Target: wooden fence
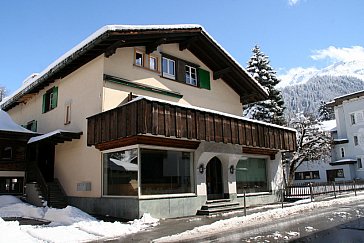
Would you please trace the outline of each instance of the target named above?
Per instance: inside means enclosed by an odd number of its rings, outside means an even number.
[[[336,197],[336,193],[348,192],[352,191],[356,193],[356,191],[363,190],[364,188],[364,180],[355,180],[351,181],[330,182],[312,183],[306,183],[296,184],[292,186],[286,187],[284,191],[284,199],[304,198],[311,197],[311,201],[316,195],[332,194]]]

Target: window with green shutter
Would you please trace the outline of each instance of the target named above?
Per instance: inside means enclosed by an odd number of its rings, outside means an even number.
[[[45,113],[57,107],[58,99],[58,87],[55,86],[46,92],[43,96],[42,112]]]
[[[198,70],[199,83],[200,87],[201,88],[210,90],[211,89],[210,84],[210,75],[209,71],[204,70],[200,68]]]
[[[24,127],[27,129],[34,132],[37,132],[37,121],[35,120],[31,120],[33,121],[28,122],[26,126]]]

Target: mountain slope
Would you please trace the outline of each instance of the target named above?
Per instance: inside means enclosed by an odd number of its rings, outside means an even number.
[[[321,101],[327,102],[332,100],[333,98],[361,90],[364,90],[364,81],[355,77],[349,76],[335,76],[323,75],[321,76],[315,76],[309,79],[306,83],[297,85],[289,86],[281,89],[283,98],[285,102],[286,110],[286,114],[289,116],[294,113],[301,111],[306,112],[317,114],[318,108]],[[364,71],[363,74],[364,77]]]

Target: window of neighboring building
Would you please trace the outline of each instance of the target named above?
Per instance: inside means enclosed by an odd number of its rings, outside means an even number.
[[[305,180],[316,179],[320,179],[320,176],[319,171],[306,171],[302,172],[295,172],[295,180]]]
[[[266,169],[266,160],[258,158],[247,158],[249,159],[239,160],[239,161],[236,167],[236,179],[237,193],[241,195],[245,191],[249,193],[260,192],[264,192],[268,191],[268,187]]]
[[[58,87],[55,86],[49,90],[43,95],[43,99],[42,112],[45,113],[57,107],[58,95]]]
[[[358,142],[358,136],[354,136],[354,144],[356,147],[359,143]]]
[[[362,169],[363,167],[362,163],[362,159],[361,158],[357,158],[357,165],[358,169]]]
[[[344,173],[343,169],[337,169],[333,170],[327,170],[327,174],[329,175],[329,174],[333,176],[335,178],[344,178]]]
[[[140,183],[142,195],[152,195],[173,194],[192,193],[194,192],[193,173],[193,157],[191,152],[168,150],[159,150],[142,148],[140,151],[141,182]]]
[[[352,125],[356,124],[355,113],[351,113],[353,114],[350,114],[350,118],[351,122]]]
[[[34,132],[37,132],[37,121],[35,120],[31,120],[33,121],[28,122],[26,126],[24,127],[27,129]]]
[[[12,147],[8,146],[7,146],[3,148],[2,147],[0,153],[1,159],[5,160],[9,160],[12,159],[13,155],[13,151]]]
[[[158,58],[153,56],[149,56],[149,69],[156,71],[158,71]]]
[[[136,50],[135,51],[135,65],[143,67],[144,65],[144,53],[140,51]]]
[[[106,153],[103,154],[103,195],[126,196],[138,196],[138,149],[130,149],[128,150]]]
[[[340,148],[341,157],[344,158],[345,156],[345,152],[344,148]]]
[[[175,72],[176,68],[175,64],[176,64],[175,60],[170,59],[165,57],[163,57],[162,60],[162,69],[163,77],[172,78],[170,79],[175,79]]]
[[[185,65],[185,79],[186,83],[192,85],[197,86],[197,69],[194,67],[187,65]]]
[[[0,177],[0,194],[22,194],[23,192],[23,178],[21,177]]]

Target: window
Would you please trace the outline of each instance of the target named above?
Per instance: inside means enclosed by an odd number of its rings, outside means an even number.
[[[305,180],[316,179],[320,179],[320,176],[319,171],[306,171],[302,172],[295,172],[295,180]]]
[[[144,65],[144,53],[139,51],[135,50],[135,65],[143,67]]]
[[[172,194],[189,193],[194,192],[193,175],[193,157],[191,152],[176,151],[168,150],[143,149],[140,150],[141,157],[140,161],[141,165],[141,194],[144,195]]]
[[[358,136],[354,136],[354,144],[356,147],[359,143],[358,142]]]
[[[1,159],[6,160],[11,160],[12,158],[12,147],[8,146],[3,148],[2,148],[0,152]]]
[[[58,95],[58,87],[54,87],[49,90],[43,95],[43,99],[42,112],[45,113],[57,107]]]
[[[249,193],[260,192],[264,192],[268,191],[268,187],[266,171],[266,160],[257,158],[249,158],[246,160],[239,160],[239,161],[236,167],[236,173],[237,193],[240,194],[244,193],[244,190]]]
[[[131,196],[138,196],[138,149],[131,149],[122,151],[107,153],[103,153],[103,194],[106,195]]]
[[[163,76],[168,78],[175,79],[175,61],[171,59],[164,57],[162,59],[162,68]]]
[[[351,113],[353,114],[350,114],[350,118],[351,122],[352,125],[356,124],[355,113]]]
[[[158,58],[153,56],[149,56],[149,69],[156,71],[158,71]]]
[[[343,159],[345,156],[345,152],[344,148],[340,148],[341,156]]]
[[[64,125],[70,124],[71,122],[71,102],[66,102],[65,105],[65,116]]]
[[[35,120],[31,120],[33,121],[28,122],[26,126],[24,127],[27,129],[34,132],[37,132],[37,121]]]
[[[329,170],[325,171],[327,172],[328,182],[329,180],[330,182],[329,177],[340,178],[344,178],[344,173],[343,169],[337,169],[333,170]]]
[[[23,178],[21,177],[11,178],[13,177],[0,177],[0,194],[22,194],[23,192]]]
[[[186,83],[192,85],[197,86],[197,73],[196,68],[193,67],[188,65],[185,65],[185,79]]]
[[[363,167],[362,163],[362,159],[361,158],[357,158],[357,165],[358,169],[362,169]]]

